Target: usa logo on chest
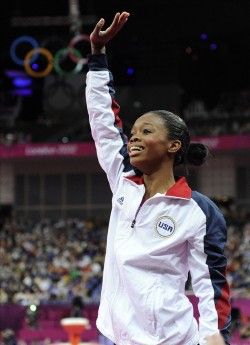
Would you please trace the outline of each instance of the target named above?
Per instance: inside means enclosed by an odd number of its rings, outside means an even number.
[[[155,230],[158,236],[166,238],[172,236],[174,233],[176,229],[176,226],[174,221],[171,217],[167,216],[162,216],[156,221],[155,226]]]

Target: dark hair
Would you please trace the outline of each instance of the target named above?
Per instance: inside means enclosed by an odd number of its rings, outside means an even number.
[[[208,156],[209,152],[207,146],[201,143],[190,143],[190,133],[188,128],[184,120],[180,116],[168,111],[164,110],[156,110],[148,112],[160,116],[163,120],[168,131],[168,136],[169,140],[179,140],[181,143],[181,147],[176,154],[174,162],[174,166],[182,164],[186,165],[187,164],[198,166],[202,165],[206,160]]]

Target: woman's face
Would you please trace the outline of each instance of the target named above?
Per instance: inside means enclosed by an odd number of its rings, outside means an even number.
[[[136,167],[143,172],[146,168],[151,167],[151,168],[155,167],[156,168],[168,159],[170,151],[169,151],[171,146],[173,142],[168,140],[168,132],[165,126],[164,121],[160,116],[153,113],[148,113],[138,118],[134,124],[131,131],[131,135],[129,140],[127,149],[130,157],[130,161],[132,165]]]

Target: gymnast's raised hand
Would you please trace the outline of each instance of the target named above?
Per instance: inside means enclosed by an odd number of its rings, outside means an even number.
[[[102,30],[103,27],[106,21],[102,18],[99,20],[94,29],[90,35],[91,50],[92,54],[106,53],[105,52],[105,47],[106,43],[112,39],[122,28],[126,22],[130,14],[127,12],[118,13],[115,14],[112,24],[105,30]]]

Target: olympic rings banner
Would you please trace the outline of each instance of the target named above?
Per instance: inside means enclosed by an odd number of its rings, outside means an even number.
[[[79,34],[71,39],[67,47],[60,49],[53,55],[50,50],[44,47],[40,47],[36,39],[30,36],[21,36],[14,40],[10,48],[10,55],[14,63],[20,66],[23,66],[27,73],[31,76],[37,78],[41,78],[46,76],[51,73],[53,69],[60,75],[65,76],[77,74],[81,71],[84,65],[87,64],[88,60],[87,58],[82,56],[82,53],[74,46],[79,42],[85,42],[89,43],[90,39],[88,35],[84,34]],[[21,45],[25,45],[29,44],[32,48],[25,56],[23,59],[19,57],[17,52]],[[67,70],[62,68],[62,62],[66,59],[70,59],[74,66],[72,70]],[[39,57],[42,57],[46,59],[45,67],[41,70],[37,63]]]

